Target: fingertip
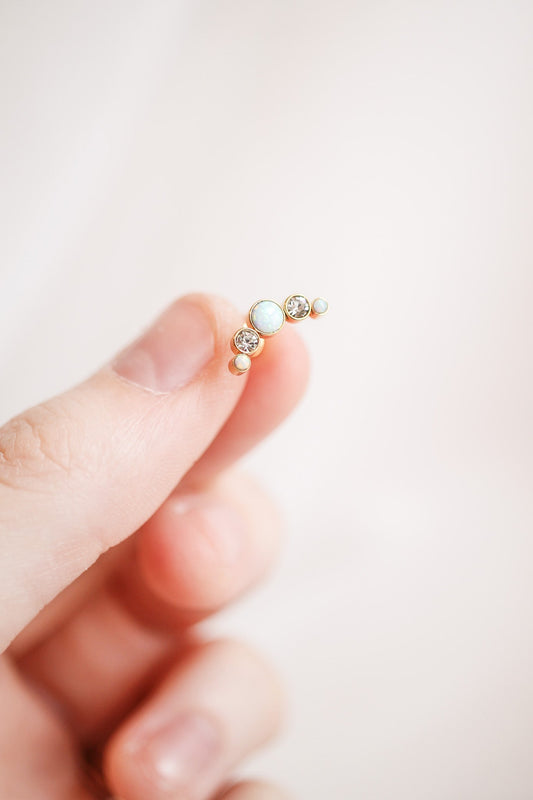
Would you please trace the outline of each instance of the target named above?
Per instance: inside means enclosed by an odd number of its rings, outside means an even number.
[[[246,383],[233,411],[216,437],[202,457],[184,478],[183,485],[195,487],[205,485],[223,470],[230,466],[272,432],[295,408],[305,391],[309,376],[309,357],[307,348],[294,327],[286,325],[278,335],[268,340],[260,357],[254,359]]]
[[[190,494],[172,496],[144,527],[139,538],[138,553],[140,568],[150,588],[162,599],[171,604],[187,609],[210,609],[222,604],[243,582],[243,573],[247,560],[244,522],[237,512],[228,505],[201,494]]]
[[[222,476],[209,490],[183,493],[179,492],[171,496],[139,532],[137,544],[137,557],[140,570],[147,585],[156,596],[180,610],[206,614],[216,610],[241,594],[260,578],[271,565],[278,551],[281,525],[276,509],[258,486],[246,476],[233,473]]]
[[[274,389],[280,412],[286,415],[298,401],[304,392],[308,381],[310,364],[308,349],[294,325],[285,324],[278,335],[268,338],[259,358],[252,360],[252,366],[246,377],[253,388],[265,390],[262,395],[271,397]],[[217,361],[227,365],[227,359],[230,354],[230,342],[235,330],[243,325],[243,315],[225,298],[217,295],[204,293],[192,293],[180,299],[201,307],[211,319],[216,341]],[[240,381],[241,389],[246,382]],[[229,376],[235,378],[227,370]]]
[[[278,335],[267,343],[257,367],[250,376],[250,380],[246,390],[255,403],[260,403],[267,416],[273,426],[290,413],[302,396],[308,383],[310,367],[309,353],[304,341],[294,327],[286,325]]]
[[[210,317],[213,330],[215,334],[217,355],[227,355],[229,348],[229,343],[236,328],[242,324],[242,315],[228,299],[219,295],[208,293],[195,292],[188,294],[176,301],[184,300],[199,307]]]
[[[116,794],[129,800],[141,800],[149,794],[154,800],[165,797],[212,797],[243,757],[268,741],[278,732],[283,719],[284,694],[278,676],[257,652],[242,644],[232,641],[217,641],[194,648],[166,674],[162,682],[117,729],[107,744],[104,754],[104,771],[109,785]]]

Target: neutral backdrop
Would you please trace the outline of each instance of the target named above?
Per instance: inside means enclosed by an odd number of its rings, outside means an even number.
[[[532,357],[533,6],[529,0],[425,0],[164,2],[160,0],[3,0],[0,6],[0,283],[1,419],[85,376],[140,330],[173,297],[192,288],[223,293],[245,310],[260,296],[282,299],[293,290],[328,297],[332,308],[326,320],[301,326],[312,352],[313,377],[305,402],[283,427],[249,459],[249,468],[263,478],[283,508],[288,535],[284,559],[273,581],[215,622],[213,630],[248,638],[266,651],[284,674],[291,697],[290,721],[284,739],[249,764],[249,770],[276,778],[306,800],[530,800],[533,795]]]

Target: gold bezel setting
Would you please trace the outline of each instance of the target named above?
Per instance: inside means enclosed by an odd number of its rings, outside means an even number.
[[[316,318],[324,316],[329,310],[329,304],[324,298],[318,297],[313,300],[311,304],[311,311],[310,313],[311,317]],[[317,310],[316,305],[318,304],[325,304],[325,308],[322,310]]]
[[[257,357],[262,352],[264,345],[264,340],[255,329],[245,325],[238,329],[232,338],[231,345],[232,351],[236,354],[241,353],[253,358]],[[248,334],[252,334],[252,338],[256,336],[257,344],[251,349],[247,349],[245,345],[239,342],[239,338],[244,338]]]
[[[262,337],[267,338],[277,334],[282,328],[286,320],[285,312],[282,306],[275,301],[267,299],[263,299],[253,304],[250,309],[248,317],[249,317],[250,326]],[[260,306],[270,304],[278,309],[281,313],[281,324],[274,330],[270,331],[266,331],[264,327],[260,327],[253,320],[254,311]]]
[[[230,371],[235,375],[241,375],[246,374],[249,370],[251,366],[251,359],[249,355],[240,352],[230,361],[229,366]]]
[[[283,308],[287,321],[292,323],[296,323],[302,321],[310,316],[312,308],[311,303],[306,296],[299,294],[294,294],[287,297],[284,303]],[[292,314],[289,310],[289,305],[292,300],[296,300],[298,301],[303,300],[307,307],[305,313],[301,316],[294,316],[294,311]]]

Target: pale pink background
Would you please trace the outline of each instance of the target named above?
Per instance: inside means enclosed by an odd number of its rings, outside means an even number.
[[[301,327],[313,353],[314,374],[309,394],[296,415],[249,460],[283,505],[290,535],[282,567],[268,586],[216,623],[216,630],[250,638],[270,654],[285,675],[292,698],[291,722],[284,740],[250,764],[250,770],[274,776],[306,800],[529,800],[533,795],[532,343],[533,9],[531,2],[276,0],[220,2],[4,0],[0,11],[1,219],[0,411],[2,418],[88,374],[176,295],[191,288],[222,292],[245,309],[256,299],[299,290],[331,299],[328,319]]]

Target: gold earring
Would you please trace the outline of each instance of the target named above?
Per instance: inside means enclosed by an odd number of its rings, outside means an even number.
[[[248,315],[248,322],[236,331],[231,340],[231,348],[234,354],[229,364],[230,371],[236,375],[243,375],[250,369],[253,358],[261,354],[266,339],[278,333],[286,322],[295,323],[307,318],[323,316],[328,310],[328,302],[322,298],[316,298],[312,303],[304,295],[296,294],[288,296],[282,306],[271,300],[261,300],[253,304]]]

